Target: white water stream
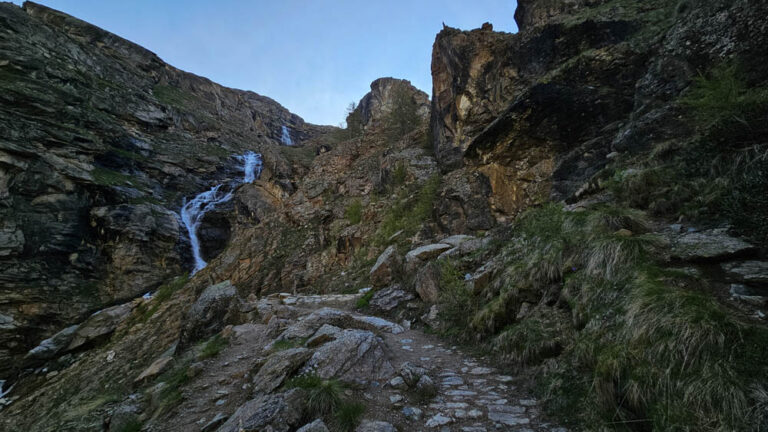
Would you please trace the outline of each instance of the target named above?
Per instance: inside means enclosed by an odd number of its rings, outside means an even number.
[[[284,145],[288,146],[292,146],[293,144],[289,131],[289,130],[284,124],[282,127],[282,133],[281,140]]]
[[[242,182],[236,181],[229,184],[219,184],[209,190],[198,195],[183,205],[180,213],[181,219],[188,232],[195,265],[192,272],[194,274],[204,268],[207,264],[203,258],[199,239],[197,233],[204,216],[207,212],[232,199],[232,191],[239,183],[250,183],[259,178],[262,170],[262,156],[250,151],[241,156],[237,156],[237,159],[243,162],[243,168],[244,176]]]

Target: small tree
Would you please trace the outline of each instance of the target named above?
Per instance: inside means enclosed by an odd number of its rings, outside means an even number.
[[[363,124],[361,111],[357,110],[357,106],[355,102],[351,102],[347,109],[346,125],[347,123],[346,131],[349,139],[357,137],[363,134]]]

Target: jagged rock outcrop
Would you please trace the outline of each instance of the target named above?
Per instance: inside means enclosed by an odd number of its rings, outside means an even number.
[[[363,127],[380,127],[387,117],[388,114],[392,112],[396,104],[401,102],[397,98],[407,98],[412,100],[416,107],[416,114],[425,121],[429,117],[430,109],[430,102],[427,94],[411,85],[410,81],[392,78],[379,78],[370,84],[371,91],[362,98],[357,106],[356,111],[360,115],[360,119]]]

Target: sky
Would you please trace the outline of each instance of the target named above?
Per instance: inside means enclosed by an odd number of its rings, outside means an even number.
[[[517,32],[514,20],[515,0],[217,0],[37,0],[37,2],[87,21],[147,48],[175,67],[203,76],[223,85],[255,92],[270,97],[311,123],[337,125],[344,120],[347,106],[368,92],[372,81],[381,76],[407,79],[431,96],[431,51],[435,36],[443,24],[464,29],[478,28],[485,22],[492,22],[496,31]]]

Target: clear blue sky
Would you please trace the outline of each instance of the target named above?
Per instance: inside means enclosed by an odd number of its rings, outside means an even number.
[[[350,101],[358,101],[369,89],[370,82],[379,77],[391,76],[410,80],[416,86],[431,95],[430,63],[432,43],[443,22],[450,26],[465,29],[477,28],[485,21],[492,22],[497,31],[517,32],[514,19],[516,0],[206,0],[39,0],[38,2],[85,20],[150,49],[167,62],[181,69],[207,77],[223,85],[253,91],[272,98],[311,123],[336,125],[344,120],[346,107]]]

